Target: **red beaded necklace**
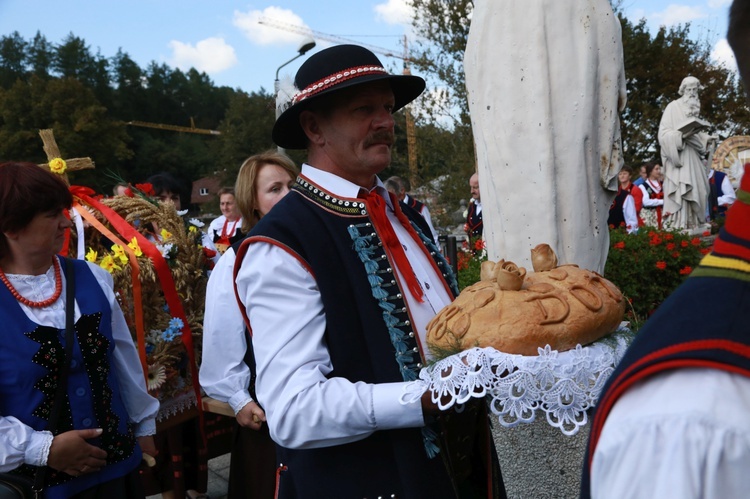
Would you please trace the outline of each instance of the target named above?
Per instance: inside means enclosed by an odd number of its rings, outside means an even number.
[[[51,297],[42,301],[34,302],[23,297],[13,286],[10,282],[1,268],[0,269],[0,279],[5,285],[14,297],[21,303],[33,308],[43,308],[48,306],[58,300],[61,295],[62,289],[62,282],[60,265],[58,259],[53,257],[53,261],[55,280],[55,291]]]

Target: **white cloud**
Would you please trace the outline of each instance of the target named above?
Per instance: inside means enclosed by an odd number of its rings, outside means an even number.
[[[714,9],[718,9],[723,8],[729,6],[732,2],[732,0],[708,0],[708,4],[709,8]]]
[[[198,41],[195,46],[175,40],[170,41],[169,45],[173,53],[170,64],[184,70],[193,67],[199,71],[209,74],[214,74],[230,68],[237,64],[238,60],[234,48],[226,43],[223,38],[213,37]]]
[[[710,55],[713,60],[720,64],[722,64],[728,69],[735,71],[737,68],[736,60],[733,52],[726,39],[720,39],[714,46]]]
[[[413,9],[407,2],[407,0],[388,0],[384,3],[375,5],[374,9],[377,19],[391,25],[399,25],[397,24],[409,25],[413,17]]]
[[[273,6],[269,6],[262,11],[254,10],[246,12],[234,11],[233,25],[241,30],[245,37],[254,43],[261,45],[286,44],[297,44],[306,36],[310,36],[310,28],[304,23],[300,17],[290,10]],[[300,26],[302,32],[307,32],[307,35],[300,33]],[[259,23],[262,19],[266,24]]]
[[[671,4],[663,11],[658,13],[653,13],[652,17],[659,25],[663,25],[668,27],[679,24],[682,24],[707,17],[707,16],[702,7],[694,7],[685,5]]]

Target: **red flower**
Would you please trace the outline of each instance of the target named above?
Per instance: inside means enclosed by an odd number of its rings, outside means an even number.
[[[615,243],[613,247],[619,249],[624,249],[625,247],[625,243],[624,241],[620,241],[620,242]]]
[[[660,237],[656,236],[653,237],[652,236],[649,242],[649,243],[651,246],[655,246],[661,244],[663,241]]]
[[[679,258],[680,254],[678,252],[674,252],[673,254],[672,252],[672,257],[676,259]]]
[[[707,237],[711,235],[710,231],[706,231],[702,233],[702,236]]]
[[[475,241],[474,246],[475,250],[483,250],[485,247],[485,243],[483,240],[479,239]]]
[[[700,246],[701,244],[701,242],[700,238],[696,237],[695,237],[691,240],[691,244],[694,246]]]
[[[674,239],[674,235],[670,233],[666,233],[668,234],[665,234],[664,239],[668,241],[672,241]]]
[[[131,188],[129,187],[127,187],[124,192],[124,194],[128,197],[134,197],[134,194]]]
[[[657,261],[655,265],[658,269],[662,270],[666,269],[667,265],[666,262],[662,261]]]
[[[711,248],[703,248],[699,250],[702,255],[706,255],[711,252]]]
[[[688,247],[689,243],[688,242],[683,240],[682,242],[681,240],[681,247],[686,248],[684,247]]]
[[[680,275],[687,275],[691,273],[693,269],[689,266],[686,266],[679,270]]]
[[[615,228],[614,224],[609,224],[609,229],[615,229]]]
[[[666,245],[666,249],[669,251],[673,251],[675,248],[676,247],[674,243],[669,243]]]
[[[151,196],[155,196],[155,192],[152,184],[150,183],[143,183],[141,184],[136,184],[135,187],[146,195]]]

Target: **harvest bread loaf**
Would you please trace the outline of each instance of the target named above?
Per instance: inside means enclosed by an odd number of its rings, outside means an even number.
[[[542,244],[532,250],[533,273],[528,273],[511,262],[484,262],[481,269],[481,281],[464,289],[454,302],[442,310],[427,326],[427,342],[433,352],[452,353],[474,347],[492,347],[507,354],[537,355],[539,347],[550,345],[552,349],[562,351],[593,342],[615,330],[623,318],[625,307],[625,299],[617,287],[597,273],[580,268],[576,265],[558,265],[555,253],[548,245]]]

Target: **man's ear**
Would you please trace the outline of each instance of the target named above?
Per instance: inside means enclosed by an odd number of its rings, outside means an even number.
[[[308,110],[305,110],[300,113],[299,119],[300,125],[311,144],[322,145],[325,141],[318,117],[316,114]]]

